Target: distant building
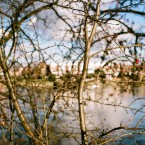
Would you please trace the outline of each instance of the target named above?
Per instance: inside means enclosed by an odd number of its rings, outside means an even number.
[[[46,76],[47,74],[47,64],[45,62],[41,62],[40,64],[39,62],[38,68],[40,71],[40,75],[42,78]]]
[[[83,69],[83,63],[78,64],[80,63],[63,62],[58,64],[56,63],[46,64],[46,62],[42,62],[38,63],[32,64],[26,67],[18,66],[18,64],[16,68],[11,68],[9,71],[10,75],[12,76],[28,78],[32,78],[36,79],[39,78],[43,78],[48,77],[51,73],[57,76],[58,77],[69,72],[70,73],[76,75],[81,73]],[[117,78],[120,74],[123,75],[132,75],[133,64],[122,64],[112,63],[102,68],[101,68],[94,63],[90,62],[87,70],[88,74],[93,74],[96,69],[99,68],[103,70],[106,75],[107,80],[108,79]],[[143,64],[137,65],[137,67],[140,71],[140,75],[142,78],[145,74],[145,63],[141,63]],[[0,70],[0,76],[3,76],[3,73],[1,69]]]
[[[28,67],[24,67],[22,73],[21,77],[27,78],[27,79],[32,77],[32,69],[29,65]]]
[[[40,62],[39,64],[35,64],[32,68],[32,78],[36,78],[34,79],[41,78],[45,78],[46,77],[51,73],[50,66],[48,65],[44,62]]]

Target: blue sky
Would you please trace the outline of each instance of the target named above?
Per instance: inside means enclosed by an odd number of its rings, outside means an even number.
[[[45,21],[40,20],[40,19],[35,17],[35,16],[31,17],[28,21],[23,24],[22,27],[28,35],[32,38],[33,38],[34,42],[38,46],[43,49],[47,47],[54,46],[42,52],[45,58],[49,59],[48,60],[47,62],[49,63],[55,60],[57,62],[63,61],[63,55],[68,54],[67,52],[69,49],[63,46],[71,47],[73,45],[71,44],[70,39],[73,35],[67,33],[67,36],[65,33],[65,31],[67,27],[64,23],[55,16],[54,12],[50,11],[44,12],[44,11],[39,14],[40,18],[44,18]],[[119,15],[124,15],[124,17],[120,20],[126,22],[127,25],[132,27],[137,32],[145,32],[144,21],[144,16],[141,17],[137,15],[129,14],[125,14],[123,13]],[[72,13],[70,10],[67,14],[67,10],[63,11],[62,9],[59,9],[60,14],[62,14],[69,18],[71,17],[74,24],[75,25],[79,22],[80,16],[74,17]],[[92,49],[92,53],[97,51],[101,49],[105,49],[105,45],[106,45],[105,41],[101,41],[95,45]],[[122,35],[117,39],[124,39],[128,41],[129,44],[134,43],[134,38],[130,35]],[[26,49],[31,52],[33,49],[32,50],[32,45],[24,39],[23,40]],[[77,58],[82,51],[78,49],[79,50],[75,50],[72,54],[72,59]],[[118,28],[112,23],[113,24],[109,23],[112,28],[109,28],[109,33],[110,33],[114,31],[119,31],[119,26]],[[36,51],[34,54],[34,60],[39,60],[39,55]],[[40,37],[36,37],[33,25],[33,22],[36,29]],[[144,6],[141,6],[137,8],[132,8],[138,10],[144,11]],[[96,63],[101,62],[99,58],[95,58],[95,59],[90,60],[95,62]],[[104,5],[103,9],[106,9],[110,7],[109,3]],[[66,36],[64,41],[60,44],[63,45],[58,47],[60,43],[63,36]],[[104,29],[108,29],[109,25],[103,24]],[[24,60],[22,56],[20,60],[20,57],[19,60],[20,62],[24,62]],[[99,37],[103,34],[103,35],[107,35],[105,33],[100,32]],[[4,25],[5,27],[9,25],[9,23],[5,23]],[[19,47],[21,46],[22,48],[22,44],[20,44],[18,48],[20,55],[20,51]],[[109,46],[110,47],[117,45],[114,42],[113,45]],[[48,27],[47,29],[45,26],[46,22]],[[112,8],[116,5],[114,4],[115,5],[111,5]],[[75,8],[79,9],[79,5],[78,7],[76,6]],[[114,40],[118,43],[118,40]],[[32,55],[29,56],[29,52],[28,54],[29,58]],[[66,61],[70,61],[67,58]],[[9,43],[10,47],[11,43]],[[6,19],[3,20],[6,21]],[[143,39],[142,42],[144,42]],[[77,53],[74,52],[77,51]],[[144,53],[141,54],[144,55]],[[105,0],[103,1],[106,2]]]

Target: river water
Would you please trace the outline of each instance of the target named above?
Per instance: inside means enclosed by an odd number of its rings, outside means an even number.
[[[103,137],[107,145],[145,145],[145,99],[145,84],[139,83],[134,83],[130,84],[126,82],[122,83],[108,82],[105,83],[97,82],[94,84],[90,85],[85,88],[84,96],[86,125],[88,137],[89,141],[96,141],[96,139],[104,133],[108,132],[109,130],[116,129],[112,132]],[[52,127],[51,132],[52,145],[79,145],[81,136],[80,135],[79,115],[78,110],[77,91],[75,90],[64,92],[59,94],[59,98],[57,98],[52,112],[48,121],[48,128]],[[40,89],[34,93],[34,91],[29,91],[25,89],[19,88],[19,92],[22,93],[23,97],[28,97],[28,94],[34,97],[30,99],[35,102],[40,109],[37,113],[40,123],[45,114],[50,101],[53,97],[52,93],[50,93],[48,89]],[[32,106],[26,105],[22,100],[19,101],[24,108],[25,112],[29,117],[33,116],[35,112],[30,111]],[[118,129],[116,128],[123,127],[127,129]],[[115,140],[110,140],[113,138]],[[101,142],[98,143],[101,144]]]
[[[145,84],[131,84],[125,83],[117,84],[113,82],[104,83],[100,83],[100,82],[93,85],[88,86],[85,91],[84,94],[86,100],[85,101],[86,126],[88,131],[89,140],[94,140],[103,133],[104,133],[115,128],[124,127],[128,130],[123,129],[114,131],[106,136],[106,140],[106,144],[111,145],[125,144],[126,145],[134,145],[138,144],[145,145],[145,137],[144,133],[145,123]],[[67,134],[72,134],[73,137],[67,138],[62,139],[60,145],[78,145],[80,141],[79,119],[77,103],[77,99],[74,97],[72,97],[70,91],[63,95],[67,97],[62,98],[57,101],[54,108],[57,110],[61,109],[64,113],[58,113],[58,118],[62,121],[58,126],[59,129]],[[116,138],[115,140],[111,140],[107,142],[109,138]],[[71,98],[68,97],[71,96]]]

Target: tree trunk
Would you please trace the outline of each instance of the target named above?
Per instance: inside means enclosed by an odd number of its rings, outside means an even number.
[[[79,107],[80,123],[81,133],[82,141],[82,145],[88,145],[88,143],[86,131],[85,117],[84,104],[83,94],[84,90],[85,81],[87,73],[88,66],[89,60],[89,51],[90,47],[88,46],[91,46],[87,44],[85,51],[84,58],[84,64],[83,68],[82,75],[78,89],[78,103]]]
[[[9,91],[10,96],[12,100],[12,102],[19,118],[21,122],[21,123],[25,130],[28,135],[32,138],[34,138],[34,136],[30,126],[28,122],[27,121],[26,117],[25,117],[23,112],[20,107],[15,93],[14,90],[14,88],[9,74],[9,70],[5,60],[3,56],[2,49],[1,47],[0,50],[0,64],[3,71],[6,83],[6,85]]]
[[[81,78],[78,89],[78,101],[79,111],[80,121],[81,135],[82,141],[82,145],[88,145],[87,133],[86,130],[85,117],[84,102],[84,98],[83,94],[84,90],[85,81],[87,74],[88,67],[89,63],[90,53],[91,46],[95,33],[96,33],[97,21],[99,17],[100,9],[100,1],[102,0],[99,0],[97,4],[96,11],[96,21],[94,23],[90,36],[88,36],[88,27],[87,20],[88,22],[87,17],[88,19],[87,12],[87,8],[85,7],[86,16],[85,17],[85,24],[84,28],[85,38],[85,46],[84,57],[83,62],[84,62],[83,66],[83,70],[82,73]]]

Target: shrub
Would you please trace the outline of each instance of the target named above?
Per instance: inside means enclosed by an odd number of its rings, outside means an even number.
[[[61,87],[61,83],[57,81],[54,81],[53,88],[56,89],[57,89]]]
[[[73,76],[74,75],[69,72],[68,72],[62,76],[61,77],[62,80],[65,81],[69,81]]]
[[[53,74],[49,74],[48,81],[54,82],[55,80],[56,82],[56,76]]]
[[[106,76],[105,72],[104,71],[100,69],[96,69],[94,72],[97,76],[98,74],[100,78],[104,79]]]

